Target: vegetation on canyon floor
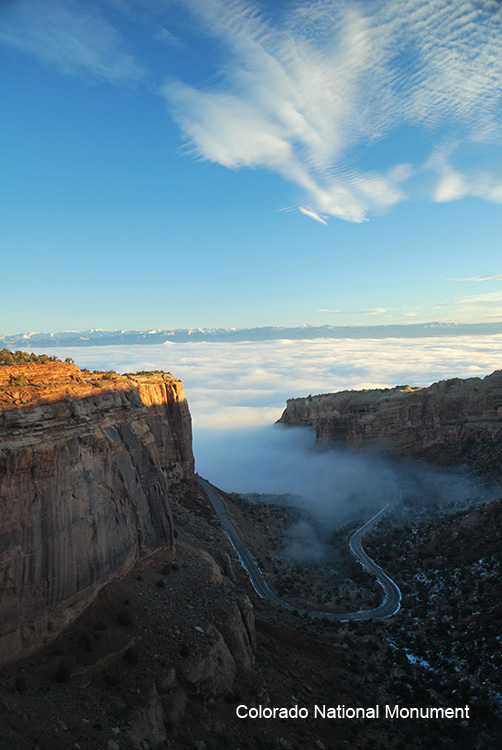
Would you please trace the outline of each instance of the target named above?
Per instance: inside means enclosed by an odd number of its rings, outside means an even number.
[[[501,725],[499,633],[502,502],[454,510],[401,513],[385,522],[368,537],[366,548],[399,582],[403,592],[403,606],[396,616],[383,621],[332,623],[276,609],[255,596],[212,511],[201,503],[174,502],[178,555],[177,563],[161,554],[105,589],[97,603],[44,652],[0,671],[0,706],[8,737],[17,736],[20,748],[67,748],[76,743],[84,750],[100,746],[124,748],[240,748],[244,750],[360,747],[368,750],[418,748],[495,748]],[[201,543],[225,575],[232,575],[253,600],[256,628],[256,662],[251,672],[241,669],[221,692],[201,683],[182,706],[169,680],[210,653],[216,642],[210,623],[225,602],[220,585],[210,587],[207,575],[217,571],[196,553]],[[287,527],[297,522],[297,514],[289,508],[245,503],[235,498],[227,500],[236,508],[248,542],[263,565],[279,582],[285,575],[288,594],[301,596],[302,583],[312,602],[332,595],[328,577],[318,576],[323,562],[295,566],[295,575],[290,579],[293,562],[286,549]],[[351,721],[308,719],[304,721],[237,720],[234,709],[239,705],[372,705],[471,706],[470,721]],[[343,561],[343,586],[354,609],[376,596],[369,580],[358,579],[344,545],[355,523],[336,531],[332,548]],[[154,744],[152,689],[162,691],[166,739]],[[135,744],[129,738],[141,715],[142,739]],[[268,559],[259,544],[261,538],[275,538]],[[222,549],[231,557],[231,567],[221,561]],[[30,724],[22,724],[29,712]]]

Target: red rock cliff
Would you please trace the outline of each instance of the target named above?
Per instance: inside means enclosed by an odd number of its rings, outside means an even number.
[[[0,662],[17,656],[56,636],[95,596],[98,590],[113,578],[122,575],[138,560],[162,546],[173,549],[173,528],[168,495],[180,482],[193,479],[193,462],[190,415],[181,382],[168,374],[157,373],[109,378],[81,371],[73,364],[53,363],[0,367]]]
[[[347,447],[370,449],[415,457],[444,464],[467,464],[493,475],[501,474],[502,444],[502,369],[484,378],[456,379],[442,381],[421,389],[401,385],[394,388],[357,391],[347,391],[304,398],[290,399],[279,422],[290,425],[315,427],[318,440]]]

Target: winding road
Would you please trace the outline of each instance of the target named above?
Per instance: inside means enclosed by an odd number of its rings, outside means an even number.
[[[362,538],[380,519],[383,514],[398,503],[401,498],[390,502],[350,536],[349,546],[352,553],[367,571],[375,576],[384,591],[384,597],[381,604],[375,608],[353,612],[337,613],[301,608],[293,605],[278,597],[270,588],[265,580],[261,571],[252,557],[229,516],[224,502],[207,480],[198,475],[199,484],[209,499],[221,522],[223,527],[243,566],[254,588],[259,596],[276,606],[280,606],[309,616],[313,618],[324,618],[335,621],[353,621],[385,618],[394,614],[400,609],[401,593],[395,582],[371,559],[362,546]]]

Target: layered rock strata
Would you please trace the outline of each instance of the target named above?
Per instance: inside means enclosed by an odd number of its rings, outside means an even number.
[[[100,588],[161,546],[173,551],[173,527],[169,497],[179,484],[193,480],[193,462],[190,414],[181,381],[163,373],[123,376],[82,372],[73,364],[53,363],[0,367],[0,662],[15,658],[53,638],[91,602]]]
[[[415,457],[445,465],[466,464],[494,476],[502,474],[502,369],[484,378],[454,379],[437,382],[426,388],[413,388],[409,386],[397,386],[393,388],[342,392],[290,399],[279,421],[283,424],[314,427],[318,439],[323,442],[348,448],[360,448]]]

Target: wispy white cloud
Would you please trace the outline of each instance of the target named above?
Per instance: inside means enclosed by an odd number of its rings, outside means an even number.
[[[75,0],[44,0],[18,0],[13,3],[7,3],[0,16],[0,41],[19,50],[35,55],[42,62],[56,67],[65,73],[95,80],[105,80],[115,84],[137,82],[146,75],[146,67],[128,51],[126,42],[117,30],[100,13],[94,4],[83,4]]]
[[[488,0],[468,0],[454,5],[448,0],[388,0],[380,4],[313,0],[292,6],[273,23],[258,12],[255,6],[242,0],[209,0],[203,3],[181,0],[207,32],[213,35],[231,53],[219,75],[206,89],[193,88],[181,82],[164,84],[161,91],[196,155],[230,168],[259,167],[273,170],[302,190],[308,199],[307,216],[333,216],[355,222],[365,221],[370,214],[383,213],[407,198],[406,181],[423,165],[395,164],[379,172],[357,167],[354,154],[405,124],[428,129],[437,141],[484,142],[499,139],[497,119],[502,63],[499,48],[502,29],[501,6]],[[465,174],[444,163],[432,198],[440,202],[473,195],[492,201],[501,201],[502,181],[488,170],[481,174]]]
[[[394,310],[397,308],[387,307],[378,307],[380,308],[375,308],[352,310],[326,309],[319,309],[318,312],[347,315],[350,314],[372,315],[377,315],[386,313]]]
[[[462,166],[462,147],[468,142],[473,146],[499,142],[502,6],[493,0],[466,0],[453,4],[448,0],[384,0],[375,4],[358,0],[307,0],[274,9],[267,17],[252,0],[167,0],[153,4],[121,0],[102,0],[102,4],[73,0],[18,0],[3,5],[0,20],[0,42],[36,56],[39,60],[71,75],[120,84],[140,81],[148,74],[145,66],[130,50],[126,39],[112,22],[122,11],[131,19],[136,13],[153,38],[178,49],[185,43],[168,28],[170,5],[175,1],[191,12],[196,20],[194,29],[217,40],[221,65],[202,88],[172,78],[158,87],[194,156],[231,168],[263,168],[275,172],[296,187],[298,211],[322,224],[331,216],[357,223],[386,212],[413,195],[414,181],[431,169],[436,175],[430,197],[439,203],[471,196],[493,202],[502,203],[502,174],[491,164],[478,168]],[[425,164],[416,164],[412,146],[406,162],[394,163],[388,154],[388,165],[375,170],[364,166],[364,151],[403,126],[425,129],[436,146]]]
[[[395,308],[386,307],[388,308],[375,308],[362,311],[370,315],[377,315],[381,314],[386,313],[394,309]]]
[[[485,168],[470,169],[461,171],[452,167],[449,160],[459,144],[449,144],[446,148],[437,149],[428,160],[427,167],[435,171],[438,176],[438,180],[433,191],[433,199],[437,202],[446,202],[463,198],[468,196],[477,197],[495,203],[502,203],[502,175],[496,167],[492,174]]]
[[[498,321],[502,319],[502,291],[501,291],[461,297],[451,302],[434,304],[434,308],[451,308],[454,310],[456,319],[482,319],[486,321]]]
[[[299,211],[303,214],[307,216],[324,225],[327,225],[327,222],[325,218],[324,218],[316,212],[304,207],[299,207]]]
[[[463,297],[458,301],[458,305],[463,307],[468,308],[474,312],[486,307],[493,308],[493,311],[497,313],[498,319],[502,314],[502,291],[495,292],[477,295]]]
[[[461,278],[449,278],[445,281],[468,282],[480,282],[496,280],[502,280],[502,274],[493,274],[495,275],[484,276],[480,276]]]
[[[445,202],[462,198],[466,196],[469,191],[467,183],[463,175],[452,169],[448,169],[441,177],[436,187],[434,194],[435,201],[440,202]]]
[[[175,35],[170,31],[164,27],[160,27],[154,32],[153,36],[153,40],[162,42],[173,48],[181,48],[185,46],[183,42]]]

